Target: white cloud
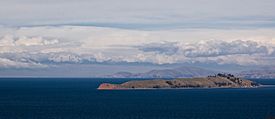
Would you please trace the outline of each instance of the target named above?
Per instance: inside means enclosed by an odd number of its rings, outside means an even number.
[[[45,68],[48,66],[43,64],[37,63],[32,63],[34,62],[30,63],[26,62],[13,61],[8,59],[2,58],[0,58],[0,68],[25,68],[29,69],[38,68]]]
[[[256,42],[251,41],[247,41],[239,40],[232,41],[226,42],[228,41],[215,40],[211,40],[213,41],[201,42],[194,44],[183,45],[179,46],[180,48],[180,52],[184,54],[185,56],[190,57],[213,57],[225,55],[244,54],[250,54],[248,55],[259,54],[268,54],[268,46],[264,45],[261,45]]]
[[[0,39],[0,46],[4,47],[15,46],[15,45],[14,41],[13,36],[9,35],[7,35],[1,38]]]
[[[202,41],[195,43],[176,42],[163,44],[161,43],[156,43],[139,46],[139,49],[144,52],[148,52],[155,53],[155,58],[156,56],[155,62],[159,64],[168,63],[192,62],[196,61],[204,63],[213,62],[220,64],[227,64],[250,65],[267,65],[273,62],[269,61],[271,60],[266,60],[263,58],[268,57],[272,58],[274,53],[275,45],[265,44],[254,41],[236,40],[232,41],[214,40],[207,41]],[[170,49],[176,49],[172,53]]]
[[[15,41],[16,46],[17,45],[31,46],[36,45],[50,45],[58,43],[58,40],[54,39],[55,40],[48,40],[44,39],[41,37],[29,37],[31,38],[25,37],[24,36],[19,38]]]
[[[49,39],[41,37],[27,37],[25,36],[15,37],[11,35],[6,35],[1,38],[0,39],[0,46],[26,46],[43,45],[50,45],[58,43],[58,40],[56,39]]]
[[[255,64],[260,65],[265,65],[273,61],[274,54],[275,40],[274,29],[257,29],[253,30],[249,29],[237,30],[198,29],[149,31],[127,30],[109,28],[72,26],[52,27],[30,27],[12,28],[4,27],[0,29],[0,58],[6,59],[15,62],[19,61],[25,63],[31,63],[33,62],[48,65],[62,63],[72,63],[76,64],[83,63],[100,63],[109,62],[113,63],[118,62],[134,62],[160,64],[165,64],[201,62],[202,63],[214,62],[220,64],[228,64],[251,65]],[[246,57],[250,60],[245,60]]]

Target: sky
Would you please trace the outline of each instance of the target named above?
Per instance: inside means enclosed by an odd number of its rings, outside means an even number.
[[[257,67],[261,67],[274,66],[275,56],[275,0],[154,0],[43,0],[10,0],[6,1],[2,0],[0,4],[0,76],[85,76],[89,77],[108,74],[120,71],[143,72],[154,69],[168,68],[185,65],[216,69],[235,71],[245,70]],[[235,66],[229,69],[228,66]]]

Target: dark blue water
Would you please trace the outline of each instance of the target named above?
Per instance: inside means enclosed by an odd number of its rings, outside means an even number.
[[[275,116],[275,87],[271,87],[251,89],[195,89],[173,90],[126,90],[100,91],[96,90],[97,86],[102,82],[122,82],[126,79],[76,79],[0,79],[0,119],[186,119],[264,119]],[[275,80],[260,80],[266,84],[275,84]]]

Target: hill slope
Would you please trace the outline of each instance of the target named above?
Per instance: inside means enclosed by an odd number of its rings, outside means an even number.
[[[244,71],[237,74],[240,78],[241,77],[252,79],[274,79],[275,77],[275,67],[263,67],[265,68],[261,68],[256,70]]]
[[[142,80],[136,81],[138,80],[130,81],[120,84],[113,84],[105,83],[101,84],[98,88],[99,90],[103,90],[122,89],[146,89],[163,88],[167,89],[168,88],[249,88],[258,86],[258,84],[249,80],[236,78],[233,76],[227,75],[224,75],[220,76],[214,76],[203,78],[187,78],[183,79],[165,80],[161,79],[153,80]]]

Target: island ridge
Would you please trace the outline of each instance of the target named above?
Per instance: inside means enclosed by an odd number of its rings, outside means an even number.
[[[142,80],[136,80],[130,81],[120,84],[115,84],[105,83],[101,84],[98,88],[98,90],[103,90],[124,89],[161,89],[182,88],[250,88],[259,86],[259,84],[255,82],[246,79],[242,79],[238,78],[233,75],[229,74],[222,74],[218,74],[213,76],[204,77],[200,78],[181,78],[169,80],[167,78],[166,80],[162,79]]]

